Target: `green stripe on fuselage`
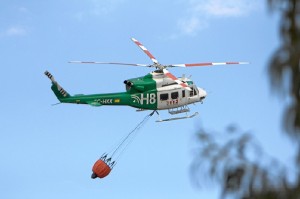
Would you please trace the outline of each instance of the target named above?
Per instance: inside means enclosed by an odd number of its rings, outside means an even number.
[[[82,95],[72,96],[67,98],[63,98],[59,100],[63,103],[68,103],[85,104],[89,104],[93,106],[110,105],[129,105],[130,103],[130,94],[126,92],[122,92],[120,93],[114,93],[102,94]]]
[[[65,98],[60,98],[60,101],[63,103],[87,104],[94,106],[111,105],[116,105],[131,106],[136,108],[145,109],[156,110],[157,108],[157,96],[156,92],[153,90],[142,93],[130,94],[129,92],[115,93],[103,94],[83,95],[73,96]]]
[[[102,94],[82,95],[78,95],[70,96],[63,98],[59,98],[60,102],[64,103],[87,104],[94,106],[111,105],[121,105],[130,106],[141,109],[145,109],[156,110],[157,108],[157,96],[156,81],[153,79],[151,74],[146,74],[148,75],[142,77],[129,79],[128,81],[132,82],[132,86],[126,92],[112,93]]]

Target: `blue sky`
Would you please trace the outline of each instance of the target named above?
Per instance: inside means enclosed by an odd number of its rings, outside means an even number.
[[[281,121],[282,103],[272,95],[267,77],[267,66],[270,56],[279,45],[278,28],[278,18],[268,12],[265,1],[255,0],[205,0],[173,0],[157,1],[99,0],[29,1],[10,0],[2,2],[0,9],[0,40],[2,99],[1,107],[0,148],[1,165],[0,174],[0,197],[8,199],[22,198],[26,199],[53,198],[128,198],[132,199],[149,198],[218,198],[219,190],[212,183],[198,190],[191,182],[190,165],[194,157],[192,152],[195,145],[195,134],[200,127],[215,131],[222,131],[232,123],[238,124],[244,131],[251,131],[264,147],[268,154],[278,156],[282,162],[289,164],[292,159],[292,148],[281,132]],[[148,122],[128,149],[111,174],[103,180],[90,180],[91,168],[98,157],[129,132],[146,116],[147,112],[137,112],[131,107],[94,107],[74,105],[63,105],[53,106],[57,101],[50,88],[50,82],[42,73],[48,69],[70,94],[86,94],[124,91],[124,79],[141,76],[151,71],[147,68],[129,67],[125,66],[79,65],[67,64],[70,60],[130,62],[131,63],[150,63],[149,58],[130,40],[132,36],[142,42],[162,64],[192,63],[196,62],[251,61],[251,65],[207,67],[185,69],[177,68],[170,71],[177,76],[184,74],[191,75],[197,86],[205,88],[209,94],[204,104],[191,105],[193,112],[199,111],[199,116],[193,119],[155,124],[156,115]],[[161,113],[165,117],[169,116],[165,113]]]

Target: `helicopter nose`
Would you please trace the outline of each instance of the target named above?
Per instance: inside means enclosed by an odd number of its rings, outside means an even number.
[[[207,93],[204,89],[200,88],[198,88],[199,92],[200,101],[204,100],[206,98],[207,94]]]

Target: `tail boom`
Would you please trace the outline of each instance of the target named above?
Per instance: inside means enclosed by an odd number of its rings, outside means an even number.
[[[74,95],[72,96],[57,83],[51,73],[47,71],[45,71],[45,75],[51,80],[52,84],[51,88],[58,99],[61,103],[85,104],[87,104],[92,106],[113,105],[130,105],[130,96],[127,92],[115,93],[98,94],[84,95],[82,94],[78,95]]]

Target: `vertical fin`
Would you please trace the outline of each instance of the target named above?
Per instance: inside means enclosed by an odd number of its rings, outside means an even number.
[[[50,72],[46,71],[45,72],[44,74],[51,80],[52,84],[51,88],[58,99],[60,102],[61,100],[61,99],[70,97],[71,95],[58,84],[55,80],[53,76]]]

